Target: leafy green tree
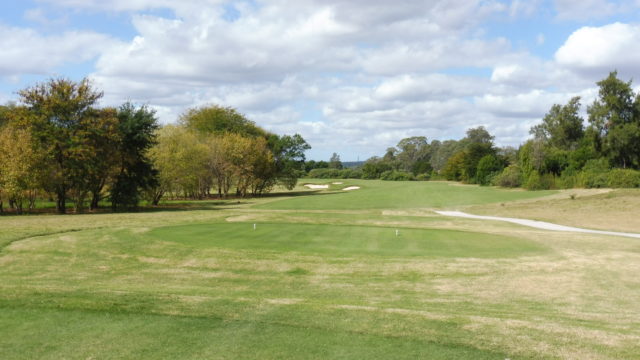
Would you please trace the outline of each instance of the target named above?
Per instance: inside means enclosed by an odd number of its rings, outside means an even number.
[[[607,157],[613,165],[624,168],[629,167],[639,167],[638,150],[640,146],[640,138],[638,131],[640,124],[640,96],[635,95],[632,90],[631,81],[625,82],[617,78],[617,72],[611,72],[607,78],[598,82],[599,90],[598,98],[594,102],[587,110],[591,127],[595,129],[595,142],[597,150]]]
[[[547,147],[545,150],[544,161],[542,169],[542,173],[550,173],[554,175],[559,176],[569,165],[569,157],[570,151],[564,150],[554,147]]]
[[[59,213],[66,213],[67,192],[76,184],[81,181],[80,177],[84,176],[87,164],[86,159],[93,156],[91,147],[86,145],[87,138],[92,131],[90,122],[85,121],[94,104],[101,98],[103,94],[93,89],[89,81],[84,79],[79,82],[75,82],[65,79],[52,79],[47,82],[38,84],[19,92],[21,102],[27,106],[30,112],[29,120],[33,137],[38,141],[37,145],[50,157],[46,161],[49,177],[46,182],[46,187],[56,194],[56,208]]]
[[[482,158],[486,156],[491,156],[495,157],[495,151],[491,145],[487,143],[478,143],[474,142],[467,146],[467,147],[462,153],[464,154],[463,163],[462,180],[471,183],[477,183],[479,180],[477,176],[478,165]]]
[[[466,133],[466,137],[461,140],[461,141],[465,147],[471,144],[482,144],[486,145],[493,146],[493,141],[495,137],[488,132],[484,126],[478,126],[480,127],[472,128],[468,129]]]
[[[416,136],[403,139],[396,145],[399,150],[397,158],[400,163],[403,170],[406,171],[410,171],[415,175],[429,172],[431,169],[430,159],[431,155],[431,150],[426,137],[422,136]]]
[[[329,168],[334,169],[342,169],[343,167],[342,163],[338,154],[334,152],[331,157],[329,161]]]
[[[86,174],[86,179],[87,189],[91,192],[90,209],[94,210],[98,208],[100,202],[104,196],[104,189],[117,174],[119,157],[118,150],[118,145],[121,140],[121,134],[119,131],[119,121],[117,115],[117,109],[109,107],[97,110],[91,113],[92,121],[95,128],[87,142],[94,148],[94,154],[91,158],[87,159],[90,165]],[[77,202],[77,204],[82,204],[82,202]]]
[[[534,172],[539,173],[543,171],[544,167],[545,151],[545,147],[542,141],[533,139],[528,141],[519,148],[519,167],[523,174],[523,181],[526,182],[530,175]]]
[[[398,149],[397,149],[394,147],[388,147],[383,157],[382,156],[382,160],[390,163],[394,162],[397,160],[396,156],[398,153]]]
[[[268,145],[272,152],[275,163],[275,176],[280,184],[290,190],[294,188],[298,180],[304,173],[306,169],[305,162],[305,152],[312,148],[301,135],[297,134],[292,136],[286,135],[280,136],[273,134],[269,136]]]
[[[617,72],[615,71],[610,73],[608,77],[598,82],[599,90],[598,97],[591,106],[588,107],[587,112],[589,116],[589,121],[603,136],[607,134],[609,130],[619,125],[633,122],[636,115],[637,111],[634,101],[634,94],[631,85],[631,81],[625,82],[617,78]]]
[[[459,151],[452,156],[448,158],[447,162],[445,166],[442,170],[442,174],[444,175],[447,180],[454,181],[458,181],[463,180],[464,171],[465,163],[465,159],[466,155],[464,151]]]
[[[504,167],[504,162],[502,161],[496,156],[492,154],[487,154],[481,158],[477,165],[476,178],[476,182],[481,185],[487,185],[491,184],[493,177],[494,177],[501,173]]]
[[[549,112],[544,117],[542,123],[532,127],[530,133],[539,139],[554,147],[564,150],[574,150],[577,146],[580,140],[584,135],[584,130],[583,119],[578,114],[580,107],[580,97],[573,97],[566,105],[562,106],[557,104],[553,105]]]
[[[438,172],[442,171],[448,163],[449,158],[459,151],[463,148],[459,141],[455,140],[446,140],[439,144],[436,149],[432,152],[430,163],[434,170]]]
[[[631,167],[636,168],[640,167],[640,121],[636,122],[618,125],[610,129],[607,135],[606,140],[609,158],[611,159],[612,163],[622,167],[623,168]]]
[[[367,179],[379,179],[382,173],[388,171],[393,170],[390,164],[378,157],[372,157],[366,161],[362,168],[362,178]]]
[[[159,127],[154,111],[145,106],[137,107],[130,103],[125,103],[117,111],[119,142],[117,147],[118,153],[118,171],[110,190],[110,196],[113,209],[133,209],[137,207],[143,192],[157,185],[157,172],[148,156],[148,152],[156,142],[156,131]]]

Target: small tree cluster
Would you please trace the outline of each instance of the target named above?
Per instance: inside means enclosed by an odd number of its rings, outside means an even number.
[[[150,156],[159,172],[159,185],[152,190],[151,197],[155,205],[164,195],[200,199],[211,196],[215,191],[219,197],[228,197],[233,190],[237,196],[260,195],[268,192],[278,183],[290,189],[294,187],[298,179],[304,172],[304,152],[310,148],[306,142],[300,135],[288,136],[280,136],[266,132],[234,109],[215,106],[207,106],[188,110],[180,117],[179,126],[167,125],[158,131],[158,143],[150,152]]]
[[[127,103],[118,108],[96,108],[97,102],[104,94],[95,90],[87,79],[77,82],[66,79],[53,79],[19,91],[20,104],[5,106],[1,112],[0,141],[0,212],[5,198],[16,212],[33,209],[38,192],[55,198],[57,212],[66,213],[67,203],[71,199],[76,212],[81,212],[88,206],[95,208],[103,197],[109,196],[114,208],[137,206],[138,193],[155,183],[155,175],[145,152],[154,144],[156,124],[154,112],[144,107],[137,108]]]

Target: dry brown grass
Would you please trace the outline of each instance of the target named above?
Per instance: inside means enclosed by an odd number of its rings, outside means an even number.
[[[640,189],[629,189],[621,190],[599,189],[588,190],[573,189],[564,191],[549,197],[534,200],[497,204],[482,205],[467,207],[465,211],[475,214],[512,217],[539,220],[566,225],[593,229],[640,233]],[[575,195],[575,199],[571,199],[571,195]]]

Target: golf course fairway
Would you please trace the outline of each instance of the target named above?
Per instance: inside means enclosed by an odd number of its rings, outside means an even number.
[[[640,339],[640,242],[634,238],[544,230],[504,222],[441,216],[435,210],[457,211],[545,220],[589,228],[591,222],[606,231],[606,223],[592,220],[600,217],[623,223],[622,230],[640,232],[640,223],[629,209],[640,203],[640,190],[571,193],[563,191],[531,192],[437,182],[401,182],[304,179],[294,191],[280,190],[262,198],[170,201],[132,213],[101,213],[81,215],[0,216],[0,359],[497,359],[638,359]],[[330,185],[324,190],[304,188],[306,183]],[[626,210],[616,213],[614,203]]]

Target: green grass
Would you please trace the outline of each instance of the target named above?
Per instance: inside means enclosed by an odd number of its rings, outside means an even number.
[[[312,359],[350,358],[387,359],[414,359],[418,358],[447,359],[471,356],[475,359],[496,359],[505,358],[502,354],[459,346],[454,348],[426,340],[413,340],[341,331],[331,332],[312,327],[301,327],[249,321],[227,321],[213,318],[126,314],[114,314],[99,312],[50,310],[35,309],[27,310],[4,309],[0,316],[5,331],[13,333],[11,338],[0,338],[0,357],[7,359],[21,358],[28,354],[30,358],[71,359],[189,359],[256,359],[290,357]],[[27,343],[20,339],[31,339]],[[51,328],[59,328],[54,333]]]
[[[637,239],[550,232],[506,224],[438,216],[425,208],[463,206],[469,204],[504,202],[543,194],[434,183],[352,182],[343,184],[364,186],[350,194],[328,195],[301,191],[242,201],[170,202],[167,209],[127,214],[1,216],[0,226],[0,359],[89,359],[141,358],[158,359],[298,359],[355,358],[506,359],[636,359],[640,340],[640,284],[636,274],[640,260]],[[352,208],[337,199],[348,195],[369,202],[368,208]],[[303,199],[317,204],[314,208],[285,210]],[[425,201],[406,201],[405,186]],[[388,209],[383,207],[391,194],[399,194]]]
[[[534,192],[518,190],[508,190],[489,187],[467,186],[446,182],[429,182],[427,186],[422,182],[398,182],[375,180],[341,180],[345,184],[331,186],[330,191],[319,191],[317,196],[296,197],[282,201],[268,203],[256,207],[264,209],[307,210],[320,210],[335,209],[352,210],[375,209],[428,208],[435,208],[492,203],[496,203],[540,197],[554,193],[554,191],[542,191]],[[331,183],[330,181],[322,180],[305,179],[305,183]],[[362,187],[358,190],[341,191],[342,188],[353,185]]]
[[[433,257],[466,257],[489,258],[509,257],[521,255],[532,255],[543,252],[543,247],[532,241],[506,236],[461,231],[430,229],[415,229],[378,227],[302,224],[269,224],[259,223],[254,231],[252,223],[222,223],[210,224],[187,225],[157,228],[149,233],[150,237],[160,240],[171,241],[200,248],[225,248],[239,250],[255,250],[279,252],[294,252],[310,254],[330,254],[334,256],[410,256]]]

